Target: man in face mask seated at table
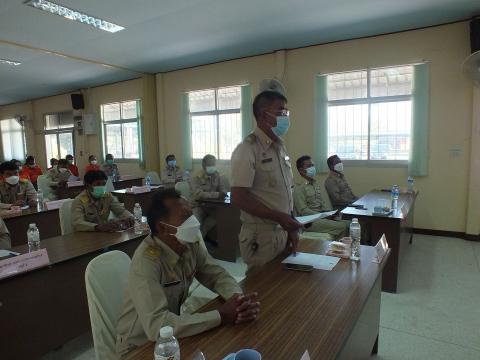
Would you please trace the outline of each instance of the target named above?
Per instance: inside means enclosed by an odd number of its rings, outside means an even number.
[[[69,165],[68,161],[65,159],[60,159],[57,166],[48,171],[47,176],[47,181],[48,179],[47,185],[53,190],[49,195],[49,200],[55,200],[59,199],[61,195],[60,190],[67,187],[67,183],[72,175],[68,169]]]
[[[343,172],[344,168],[341,159],[336,155],[332,155],[327,160],[327,164],[330,170],[330,173],[326,180],[324,185],[329,197],[333,208],[336,209],[341,210],[352,203],[356,201],[358,197],[354,195],[348,183],[347,182]]]
[[[35,207],[37,203],[36,200],[36,192],[31,182],[26,179],[20,179],[18,167],[15,163],[9,161],[1,164],[0,167],[0,172],[2,179],[0,182],[0,208],[5,209],[9,209],[13,206],[23,206],[28,205],[31,207]]]
[[[97,170],[86,173],[84,177],[85,189],[74,200],[72,204],[72,223],[75,231],[91,231],[112,232],[126,229],[134,225],[134,219],[131,213],[125,209],[123,204],[119,202],[117,198],[110,193],[106,191],[106,186],[107,176],[103,171]],[[109,220],[110,213],[114,214],[117,219]]]
[[[208,253],[201,237],[199,222],[193,215],[189,203],[173,189],[165,189],[155,193],[147,216],[152,235],[144,239],[135,252],[132,261],[128,278],[123,307],[117,326],[117,352],[123,354],[149,341],[156,341],[161,327],[170,326],[174,329],[174,336],[181,338],[194,335],[221,325],[234,325],[254,320],[259,312],[258,294],[242,295],[242,290],[233,277],[217,264]],[[220,295],[226,302],[217,310],[201,313],[180,313],[180,308],[187,298],[190,286],[195,278],[206,287]]]
[[[297,160],[296,165],[300,175],[304,178],[304,182],[295,186],[293,194],[295,212],[299,216],[312,215],[331,210],[326,207],[321,194],[321,186],[316,180],[316,168],[310,156],[304,155]],[[337,239],[347,236],[350,222],[345,220],[320,219],[313,222],[311,226],[306,228],[306,231],[321,233],[325,233],[330,235]]]

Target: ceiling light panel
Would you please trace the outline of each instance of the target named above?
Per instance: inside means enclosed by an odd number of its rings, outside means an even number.
[[[24,3],[30,6],[47,12],[53,14],[61,16],[67,19],[73,20],[93,27],[99,29],[112,33],[114,33],[124,29],[124,27],[90,15],[56,4],[49,1],[43,0],[29,0]]]

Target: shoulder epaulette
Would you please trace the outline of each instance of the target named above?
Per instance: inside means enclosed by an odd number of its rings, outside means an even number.
[[[252,133],[250,134],[246,137],[244,141],[250,143],[255,143],[257,140],[257,138],[255,134]]]
[[[88,204],[89,202],[89,198],[87,194],[85,194],[81,196],[80,195],[79,200],[84,204]]]
[[[144,254],[147,257],[155,260],[156,259],[160,257],[160,253],[161,253],[160,249],[154,246],[150,245],[145,249]]]

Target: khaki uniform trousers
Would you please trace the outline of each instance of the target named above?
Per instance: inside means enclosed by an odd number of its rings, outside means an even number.
[[[346,220],[339,220],[321,219],[312,223],[312,226],[306,229],[305,231],[323,233],[327,233],[334,237],[335,239],[339,239],[343,237],[348,236],[349,230],[350,221]]]

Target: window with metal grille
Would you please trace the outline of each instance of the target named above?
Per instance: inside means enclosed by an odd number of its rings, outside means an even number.
[[[328,156],[335,154],[345,160],[371,160],[404,161],[409,160],[410,141],[413,74],[413,66],[399,66],[383,68],[371,69],[327,75],[328,97]]]
[[[128,101],[118,102],[101,105],[101,112],[103,127],[103,145],[105,154],[112,154],[116,160],[137,160],[140,158],[139,151],[139,135],[138,126],[140,114],[140,100],[130,100]]]
[[[229,160],[234,149],[241,141],[242,132],[240,108],[241,104],[241,86],[233,86],[197,91],[189,92],[189,102],[191,125],[191,139],[193,159],[202,159],[206,154],[211,154],[222,160]]]
[[[69,111],[54,113],[44,115],[44,122],[45,120],[44,128],[46,151],[46,156],[47,164],[49,164],[51,158],[57,158],[55,159],[65,158],[68,153],[74,155],[74,124],[73,113]]]

